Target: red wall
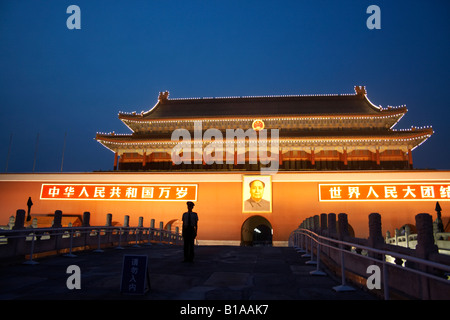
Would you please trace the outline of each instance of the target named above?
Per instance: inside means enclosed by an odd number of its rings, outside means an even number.
[[[348,214],[348,221],[355,231],[356,237],[368,237],[368,215],[375,211],[382,215],[383,234],[388,230],[392,232],[406,223],[415,224],[414,215],[424,212],[432,214],[436,219],[435,201],[375,202],[319,202],[318,183],[381,182],[439,182],[450,184],[450,171],[404,171],[390,172],[366,171],[364,172],[315,172],[279,173],[272,176],[273,202],[273,213],[242,213],[242,173],[164,173],[106,173],[50,174],[0,174],[0,225],[6,225],[10,216],[15,215],[16,209],[26,209],[26,203],[29,196],[33,199],[32,215],[52,213],[56,210],[62,210],[64,214],[77,214],[82,215],[85,210],[91,212],[91,225],[105,225],[107,213],[112,213],[114,221],[122,225],[125,215],[130,215],[130,226],[137,226],[139,216],[144,217],[144,226],[149,226],[151,218],[156,220],[155,226],[159,228],[159,222],[163,221],[164,225],[171,220],[180,219],[186,208],[185,202],[106,201],[40,200],[41,184],[46,183],[83,183],[96,184],[115,183],[119,184],[128,183],[138,184],[143,183],[198,183],[198,196],[194,210],[199,214],[199,240],[227,240],[240,241],[242,223],[251,216],[258,215],[265,217],[273,226],[273,241],[287,241],[289,235],[305,218],[317,214],[333,212],[337,214],[343,212]],[[443,216],[447,216],[450,208],[450,201],[442,199],[440,203]]]

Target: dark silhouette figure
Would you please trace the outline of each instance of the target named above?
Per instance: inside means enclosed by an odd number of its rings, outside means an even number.
[[[32,204],[33,206],[33,203],[31,199],[31,198],[30,196],[27,202],[28,211],[27,216],[27,217],[26,221],[30,221],[31,219],[31,215],[30,215]]]
[[[440,206],[439,202],[436,202],[435,210],[437,213],[437,218],[435,222],[436,222],[437,228],[437,232],[444,232],[444,228],[443,223],[441,217],[441,212],[442,210]]]
[[[182,234],[184,241],[184,262],[192,262],[194,258],[194,242],[197,234],[198,226],[198,214],[192,211],[194,204],[192,201],[187,202],[188,212],[183,213],[182,220],[183,221]]]

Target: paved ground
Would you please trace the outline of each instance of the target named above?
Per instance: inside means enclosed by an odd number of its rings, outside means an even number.
[[[0,267],[0,300],[28,299],[59,300],[73,299],[104,300],[116,299],[173,300],[320,300],[352,299],[369,300],[375,298],[368,292],[358,290],[353,292],[337,293],[331,288],[340,284],[328,276],[312,276],[308,273],[316,268],[305,264],[306,258],[302,258],[293,248],[279,247],[245,247],[223,246],[204,246],[196,247],[196,257],[193,263],[182,263],[183,252],[181,246],[153,245],[138,248],[128,247],[123,250],[107,249],[102,253],[89,252],[77,252],[77,257],[56,256],[37,259],[38,265],[25,265],[19,264]],[[120,294],[121,274],[124,254],[148,255],[151,289],[144,295],[137,296]],[[65,284],[70,274],[66,273],[68,265],[78,265],[81,272],[81,289],[69,290]]]

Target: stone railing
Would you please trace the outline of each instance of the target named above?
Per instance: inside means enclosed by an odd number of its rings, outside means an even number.
[[[391,234],[388,230],[386,233],[385,243],[395,245],[408,248],[415,249],[417,242],[417,234],[414,233],[412,234],[408,225],[406,225],[402,231],[396,229],[392,238]],[[446,232],[434,232],[433,235],[434,235],[435,243],[438,248],[439,253],[444,254],[450,255],[450,233]]]
[[[85,250],[94,250],[94,252],[102,252],[104,248],[113,247],[120,249],[124,246],[132,245],[137,246],[142,245],[151,245],[152,243],[165,244],[181,244],[183,240],[177,227],[175,232],[163,229],[163,222],[160,222],[160,228],[155,228],[153,218],[150,227],[143,227],[143,218],[140,216],[138,226],[134,227],[128,225],[129,216],[125,216],[124,226],[111,226],[112,215],[108,213],[105,226],[89,226],[90,215],[89,211],[84,213],[82,226],[72,227],[61,227],[62,211],[55,211],[53,226],[49,228],[24,228],[25,214],[25,210],[17,210],[14,226],[10,229],[6,229],[0,230],[0,262],[8,262],[25,260],[25,263],[31,264],[35,263],[33,259],[38,256],[56,254],[63,254],[72,255],[74,251]]]
[[[346,287],[344,280],[348,279],[353,283],[367,289],[367,280],[370,275],[367,271],[369,266],[375,265],[382,269],[382,288],[373,292],[387,299],[391,297],[421,299],[448,299],[450,295],[450,282],[448,278],[450,271],[450,256],[439,254],[433,235],[433,224],[431,215],[424,213],[416,215],[417,245],[412,249],[385,243],[381,230],[381,215],[377,213],[369,214],[369,237],[366,239],[350,237],[348,219],[346,213],[339,213],[337,221],[334,213],[318,215],[305,219],[296,230],[292,232],[289,240],[291,246],[303,248],[310,256],[316,256],[316,262],[325,264],[330,273],[341,276],[342,282],[341,289]],[[394,263],[389,263],[389,258]]]

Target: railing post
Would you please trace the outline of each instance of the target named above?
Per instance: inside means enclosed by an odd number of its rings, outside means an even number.
[[[391,235],[389,230],[386,231],[386,236],[385,243],[389,244],[390,242]]]
[[[90,212],[84,212],[83,214],[82,227],[89,227],[90,225]]]
[[[300,235],[301,239],[302,247],[302,251],[307,254],[308,253],[307,250],[307,245],[306,241],[307,241],[306,237],[305,228]]]
[[[315,233],[319,233],[320,228],[319,223],[320,225],[320,219],[319,215],[314,215],[312,219],[313,219],[313,230],[311,230]]]
[[[369,235],[367,243],[369,247],[376,248],[382,248],[384,244],[384,240],[382,234],[382,230],[381,215],[378,213],[371,213],[369,216]],[[389,294],[388,271],[388,265],[385,261],[384,255],[378,254],[369,251],[368,256],[377,259],[383,262],[383,283],[384,299],[389,301]]]
[[[129,231],[130,233],[129,218],[130,218],[129,215],[125,215],[124,217],[123,230],[123,235],[124,235],[126,239],[125,243],[128,245]]]
[[[303,234],[303,241],[305,248],[305,253],[300,257],[305,258],[310,258],[312,254],[308,253],[308,248],[307,237],[308,231],[304,231]],[[307,218],[305,221],[305,226],[306,230],[309,230],[310,224],[310,218]]]
[[[140,233],[141,230],[139,229],[143,227],[143,217],[139,217],[137,229],[136,227],[135,232],[135,244],[136,245],[132,246],[137,248],[141,246],[138,244],[138,240]]]
[[[369,214],[369,229],[368,246],[374,248],[381,248],[384,244],[384,240],[382,234],[382,230],[381,215],[378,213],[373,213]],[[369,256],[377,259],[383,261],[384,257],[383,256],[379,254],[369,253]]]
[[[349,234],[348,225],[348,221],[347,214],[343,213],[339,213],[338,216],[338,228],[339,228],[338,232],[338,236],[339,240],[344,240]]]
[[[106,221],[105,228],[106,226],[105,233],[105,242],[108,243],[112,242],[113,236],[111,226],[112,228],[112,214],[110,213],[109,212],[106,216]]]
[[[313,242],[314,244],[313,236],[314,235],[310,234],[310,257],[311,259],[304,264],[311,265],[315,265],[316,263],[316,261],[314,261],[314,251]]]
[[[179,229],[179,227],[177,232],[176,230],[176,244],[179,245],[180,245],[180,240]],[[176,228],[177,230],[177,227]]]
[[[165,230],[166,234],[166,238],[169,245],[171,244],[172,235],[171,230],[171,224],[167,224],[167,229]]]
[[[60,210],[55,210],[53,223],[52,227],[55,228],[61,228],[62,226],[62,211]]]
[[[339,245],[340,256],[341,268],[341,285],[333,287],[333,289],[337,292],[341,292],[352,291],[356,290],[352,287],[346,284],[345,273],[345,260],[344,253],[345,249],[344,245],[340,244]],[[347,214],[343,213],[339,213],[341,214],[338,214],[338,221],[339,231],[338,236],[339,240],[343,241],[348,235],[349,234],[348,229],[348,225]]]
[[[25,229],[24,225],[25,221],[25,210],[19,208],[16,212],[15,223],[13,227],[12,226],[12,230],[23,230]],[[25,232],[18,232],[16,233],[17,237],[14,240],[14,249],[16,254],[18,253],[19,249],[24,247],[26,243],[26,236],[27,236]],[[32,260],[34,249],[35,234],[33,232],[32,237],[32,241],[30,251],[31,249],[29,260],[26,261],[22,264],[33,265],[38,264],[38,262]]]
[[[62,228],[62,211],[60,210],[55,210],[54,214],[54,218],[52,228],[57,229]],[[55,245],[55,249],[58,250],[60,249],[60,242],[62,238],[62,235],[60,234],[61,230],[55,230],[57,231],[52,231],[50,232],[51,236],[54,240]]]
[[[151,219],[150,223],[151,235],[151,240],[153,240],[154,242],[155,238],[155,219]]]
[[[152,228],[152,220],[153,222],[153,226],[154,224],[154,219],[151,219],[150,227],[148,229],[148,236],[147,243],[144,245],[149,246],[153,245],[152,244],[151,242]]]
[[[326,273],[320,270],[320,242],[318,238],[317,241],[317,253],[316,258],[317,256],[316,263],[316,270],[310,272],[311,275],[318,276],[325,276],[326,274]]]
[[[334,290],[337,292],[345,292],[352,291],[356,290],[353,287],[349,286],[346,284],[345,273],[345,267],[344,250],[344,246],[340,244],[339,247],[340,254],[341,270],[341,285],[333,287],[333,291]]]
[[[336,214],[334,213],[329,213],[328,216],[328,237],[333,238],[335,238],[337,233],[336,222]]]
[[[81,234],[83,234],[83,246],[86,247],[88,242],[90,231],[85,227],[90,227],[90,212],[87,212],[87,211],[83,213],[82,227],[85,229],[82,229]]]
[[[112,214],[110,213],[108,213],[106,217],[106,226],[108,227],[112,226]]]
[[[98,253],[101,253],[105,251],[101,249],[101,229],[99,228],[97,228],[97,234],[98,244],[97,249],[92,252]]]
[[[22,264],[30,265],[34,265],[39,264],[39,263],[33,260],[33,256],[34,250],[35,239],[36,237],[34,233],[32,235],[32,240],[30,254],[29,260],[26,261]]]
[[[10,216],[9,221],[7,225],[8,229],[11,230],[12,230],[15,224],[15,218],[14,216]]]
[[[304,253],[306,252],[303,247],[303,239],[302,230],[301,232],[298,228],[295,232],[296,238],[296,251],[299,253]]]
[[[409,231],[411,230],[409,225],[406,225],[405,228],[406,245],[407,248],[409,248],[409,237],[411,232]]]
[[[134,243],[133,247],[138,248],[141,246],[138,244],[139,228],[140,227],[136,227],[135,230],[135,245]]]
[[[415,218],[417,231],[417,244],[415,250],[415,254],[418,258],[425,259],[429,259],[429,256],[432,254],[438,253],[438,248],[434,242],[433,227],[433,223],[432,216],[426,213],[416,214]],[[426,300],[430,299],[429,284],[429,280],[425,277],[421,277],[422,295],[422,299]],[[426,272],[429,268],[425,266],[419,266],[420,270]]]
[[[119,229],[119,241],[118,246],[114,249],[125,249],[121,246],[122,236],[123,231],[121,227]]]
[[[302,249],[303,249],[302,251],[304,254],[300,257],[310,257],[310,256],[307,249],[307,244],[306,229],[303,229],[303,230],[300,236],[301,237]]]
[[[12,230],[21,230],[25,228],[24,226],[25,220],[25,210],[21,209],[20,209],[16,211],[16,215],[14,225],[12,228]]]
[[[14,255],[16,255],[21,254],[22,250],[25,246],[26,242],[26,234],[21,232],[16,232],[18,233],[13,233],[17,236],[7,240],[9,244],[10,242],[13,247],[14,245]],[[25,221],[25,210],[21,209],[17,209],[19,210],[16,210],[16,215],[14,220],[14,224],[11,229],[12,230],[23,230],[25,229],[24,225]]]
[[[322,235],[326,235],[327,229],[327,214],[323,213],[320,216],[320,234]]]
[[[160,222],[159,231],[160,235],[159,244],[162,244],[163,240],[163,230],[164,232],[163,225],[164,225],[162,221]]]
[[[438,249],[435,243],[433,232],[433,225],[432,216],[426,213],[422,213],[415,216],[416,225],[417,231],[417,244],[415,249],[416,251],[416,256],[423,259],[428,259],[429,255],[438,252]]]
[[[384,300],[389,300],[389,288],[388,277],[388,273],[387,269],[388,267],[387,262],[384,262],[383,265],[383,286],[384,296]]]
[[[314,259],[314,243],[313,234],[310,234],[311,238],[310,239],[310,255],[311,259],[310,260],[306,262],[306,264],[311,265],[316,265],[317,262]],[[310,218],[311,228],[313,233],[318,233],[319,229],[319,215],[316,215]]]
[[[123,227],[128,228],[129,226],[129,215],[125,215],[124,218],[124,222]]]
[[[328,226],[327,231],[327,236],[330,238],[336,238],[337,231],[336,224],[336,214],[334,213],[329,213],[327,217]],[[327,251],[328,256],[330,256],[331,252],[332,249],[329,247],[328,246]]]
[[[72,254],[73,242],[73,226],[70,231],[70,244],[69,253],[64,255],[64,256],[69,257],[76,257],[76,255],[74,254]]]

